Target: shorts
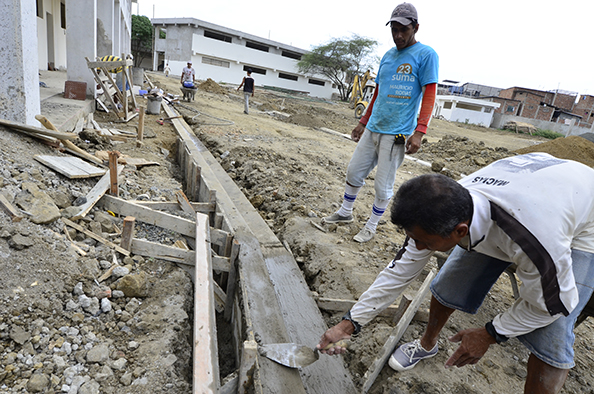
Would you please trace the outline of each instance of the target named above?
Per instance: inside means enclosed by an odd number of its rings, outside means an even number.
[[[442,305],[469,313],[475,314],[489,291],[510,263],[475,252],[469,252],[457,246],[453,251],[431,285],[433,295]],[[572,264],[580,301],[576,307],[567,317],[562,316],[549,325],[517,337],[520,342],[526,346],[528,350],[538,358],[551,366],[562,369],[568,369],[575,366],[573,346],[575,339],[573,329],[578,316],[590,299],[594,288],[594,254],[578,250],[572,248]]]

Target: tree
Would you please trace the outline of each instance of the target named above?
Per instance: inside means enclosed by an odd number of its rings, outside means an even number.
[[[313,75],[318,74],[323,75],[330,79],[338,88],[342,100],[346,101],[352,89],[354,75],[362,75],[365,71],[374,69],[374,65],[378,63],[379,59],[374,53],[375,48],[378,44],[377,41],[353,34],[351,38],[344,39],[336,38],[331,39],[328,43],[315,47],[309,52],[303,55],[297,66],[301,73]]]
[[[153,36],[154,32],[152,24],[149,18],[145,16],[136,15],[132,15],[131,49],[134,57],[134,66],[138,68],[144,59],[151,56],[153,47]]]

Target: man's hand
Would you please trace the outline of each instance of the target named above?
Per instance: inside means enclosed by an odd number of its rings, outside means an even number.
[[[363,125],[364,124],[358,123],[356,127],[352,130],[351,135],[352,140],[358,143],[365,130],[365,126]]]
[[[338,342],[343,339],[349,339],[354,331],[354,326],[350,321],[346,320],[342,320],[341,322],[334,326],[330,328],[323,334],[319,343],[316,347],[323,353],[330,355],[338,354],[342,354],[346,352],[347,348],[339,346],[331,347],[329,349],[321,350],[330,344]]]
[[[417,152],[421,146],[422,139],[424,136],[424,134],[416,131],[407,139],[406,144],[406,154],[413,154]]]
[[[445,362],[445,367],[448,368],[452,366],[461,367],[468,364],[476,364],[487,351],[490,345],[496,343],[495,339],[489,334],[487,332],[485,328],[474,328],[461,331],[448,339],[452,342],[461,342],[461,344],[451,357]]]

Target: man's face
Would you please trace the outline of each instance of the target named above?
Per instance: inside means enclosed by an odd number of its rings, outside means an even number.
[[[453,231],[448,237],[433,234],[429,234],[418,226],[416,226],[411,230],[405,230],[406,234],[415,241],[417,249],[422,250],[429,249],[427,250],[447,252],[455,246],[456,246],[463,237],[457,231]]]
[[[391,29],[393,40],[396,45],[398,50],[404,49],[416,43],[415,35],[418,29],[418,23],[414,28],[412,22],[408,25],[403,25],[397,22],[391,22]]]
[[[192,63],[187,63],[187,67],[190,68],[192,67]]]

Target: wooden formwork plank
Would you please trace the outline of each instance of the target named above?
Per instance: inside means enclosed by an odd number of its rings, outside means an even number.
[[[163,245],[161,244],[135,238],[132,241],[131,252],[135,254],[152,257],[184,265],[194,266],[194,262],[196,258],[196,251],[188,250],[172,246]],[[212,268],[215,270],[223,272],[229,272],[230,268],[229,258],[217,256],[213,256],[211,251],[210,257]]]
[[[91,209],[104,195],[110,187],[111,179],[111,171],[107,171],[103,176],[95,185],[86,196],[86,202],[78,207],[79,209],[78,213],[73,215],[71,218],[72,220],[76,220],[80,219],[85,216]],[[117,168],[118,176],[120,175],[124,167],[123,165],[118,165]]]
[[[233,243],[229,260],[230,264],[229,274],[227,282],[226,294],[227,296],[225,302],[224,317],[227,321],[231,320],[235,295],[236,282],[237,278],[237,258],[239,254],[240,249],[240,245],[237,240],[233,240]]]
[[[216,322],[213,277],[210,255],[208,216],[201,214],[197,214],[196,227],[196,250],[194,290],[194,318],[193,341],[193,394],[203,394],[218,393],[220,386],[218,359],[218,351],[216,333]]]
[[[119,214],[129,216],[133,216],[138,220],[177,232],[194,238],[196,237],[195,222],[162,212],[153,210],[146,207],[131,203],[123,199],[107,195],[104,195],[98,203],[106,209]]]
[[[412,320],[417,310],[429,292],[431,282],[436,275],[436,270],[432,269],[427,276],[410,304],[406,310],[383,347],[380,353],[366,372],[363,378],[363,387],[361,393],[363,394],[367,393],[375,381],[388,359],[394,351],[396,346]]]
[[[237,394],[243,394],[247,392],[247,388],[252,385],[253,375],[256,369],[257,357],[258,357],[257,348],[257,343],[252,340],[248,340],[243,343],[241,360],[240,365],[238,379],[238,387]]]

